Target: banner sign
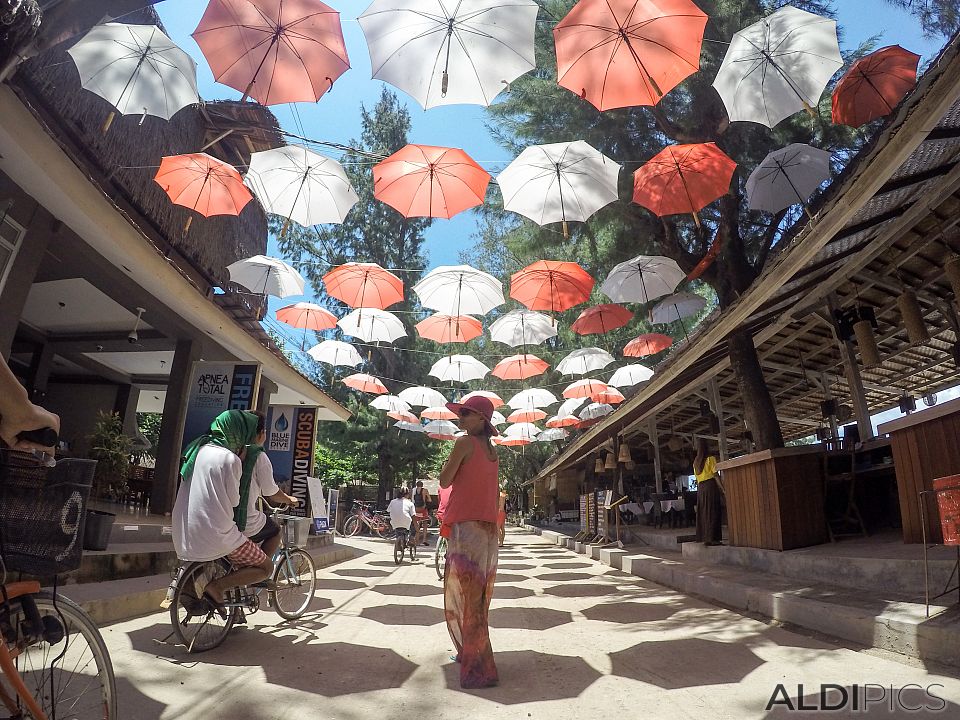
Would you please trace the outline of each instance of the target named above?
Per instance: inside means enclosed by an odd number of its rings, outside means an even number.
[[[308,478],[313,474],[314,458],[314,445],[317,417],[317,408],[304,406],[269,406],[267,414],[267,437],[265,443],[265,449],[274,467],[274,477],[278,484],[292,495],[300,500],[300,505],[290,512],[307,517],[309,510],[309,493]]]
[[[327,508],[324,498],[322,484],[319,478],[308,477],[307,482],[311,507],[311,516],[314,521],[314,528],[316,533],[326,532],[330,530],[330,526]]]
[[[207,362],[201,361],[194,364],[191,381],[182,445],[184,447],[195,438],[208,432],[211,423],[221,413],[229,409],[250,410],[255,409],[261,370],[259,363],[221,362]]]
[[[327,496],[327,510],[330,528],[336,535],[339,493],[339,489],[329,489]]]

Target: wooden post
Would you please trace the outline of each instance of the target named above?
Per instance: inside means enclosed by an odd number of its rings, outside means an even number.
[[[708,389],[710,393],[713,412],[717,415],[719,423],[719,453],[721,461],[725,461],[728,457],[727,438],[725,428],[725,422],[721,397],[718,384],[715,377],[708,382]]]
[[[834,316],[834,310],[837,306],[835,294],[831,293],[827,299],[827,308],[828,318],[841,351],[845,373],[850,391],[861,442],[875,437],[865,396],[863,383],[854,347],[850,340],[842,341]]]
[[[648,435],[654,450],[654,468],[656,493],[662,493],[663,489],[661,466],[660,450],[658,434],[657,419],[655,414],[648,420]]]

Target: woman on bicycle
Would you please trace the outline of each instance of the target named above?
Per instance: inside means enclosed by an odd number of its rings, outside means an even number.
[[[423,482],[418,480],[415,485],[413,496],[413,502],[416,512],[416,525],[417,531],[414,540],[416,544],[428,545],[428,537],[429,513],[427,505],[431,499],[430,493],[423,486]]]

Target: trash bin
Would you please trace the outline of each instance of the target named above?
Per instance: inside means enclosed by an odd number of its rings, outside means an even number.
[[[932,485],[937,500],[944,545],[960,545],[960,475],[954,475],[934,479]]]
[[[106,550],[108,545],[113,523],[116,516],[112,513],[87,509],[86,514],[83,543],[83,550]]]

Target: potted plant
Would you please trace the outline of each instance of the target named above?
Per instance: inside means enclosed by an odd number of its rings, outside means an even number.
[[[98,413],[93,432],[89,437],[90,447],[88,457],[97,461],[93,490],[95,496],[99,498],[109,497],[114,499],[121,498],[126,489],[133,440],[123,433],[122,421],[117,413],[102,412]],[[84,533],[84,549],[95,550],[106,550],[115,514],[87,509]]]

